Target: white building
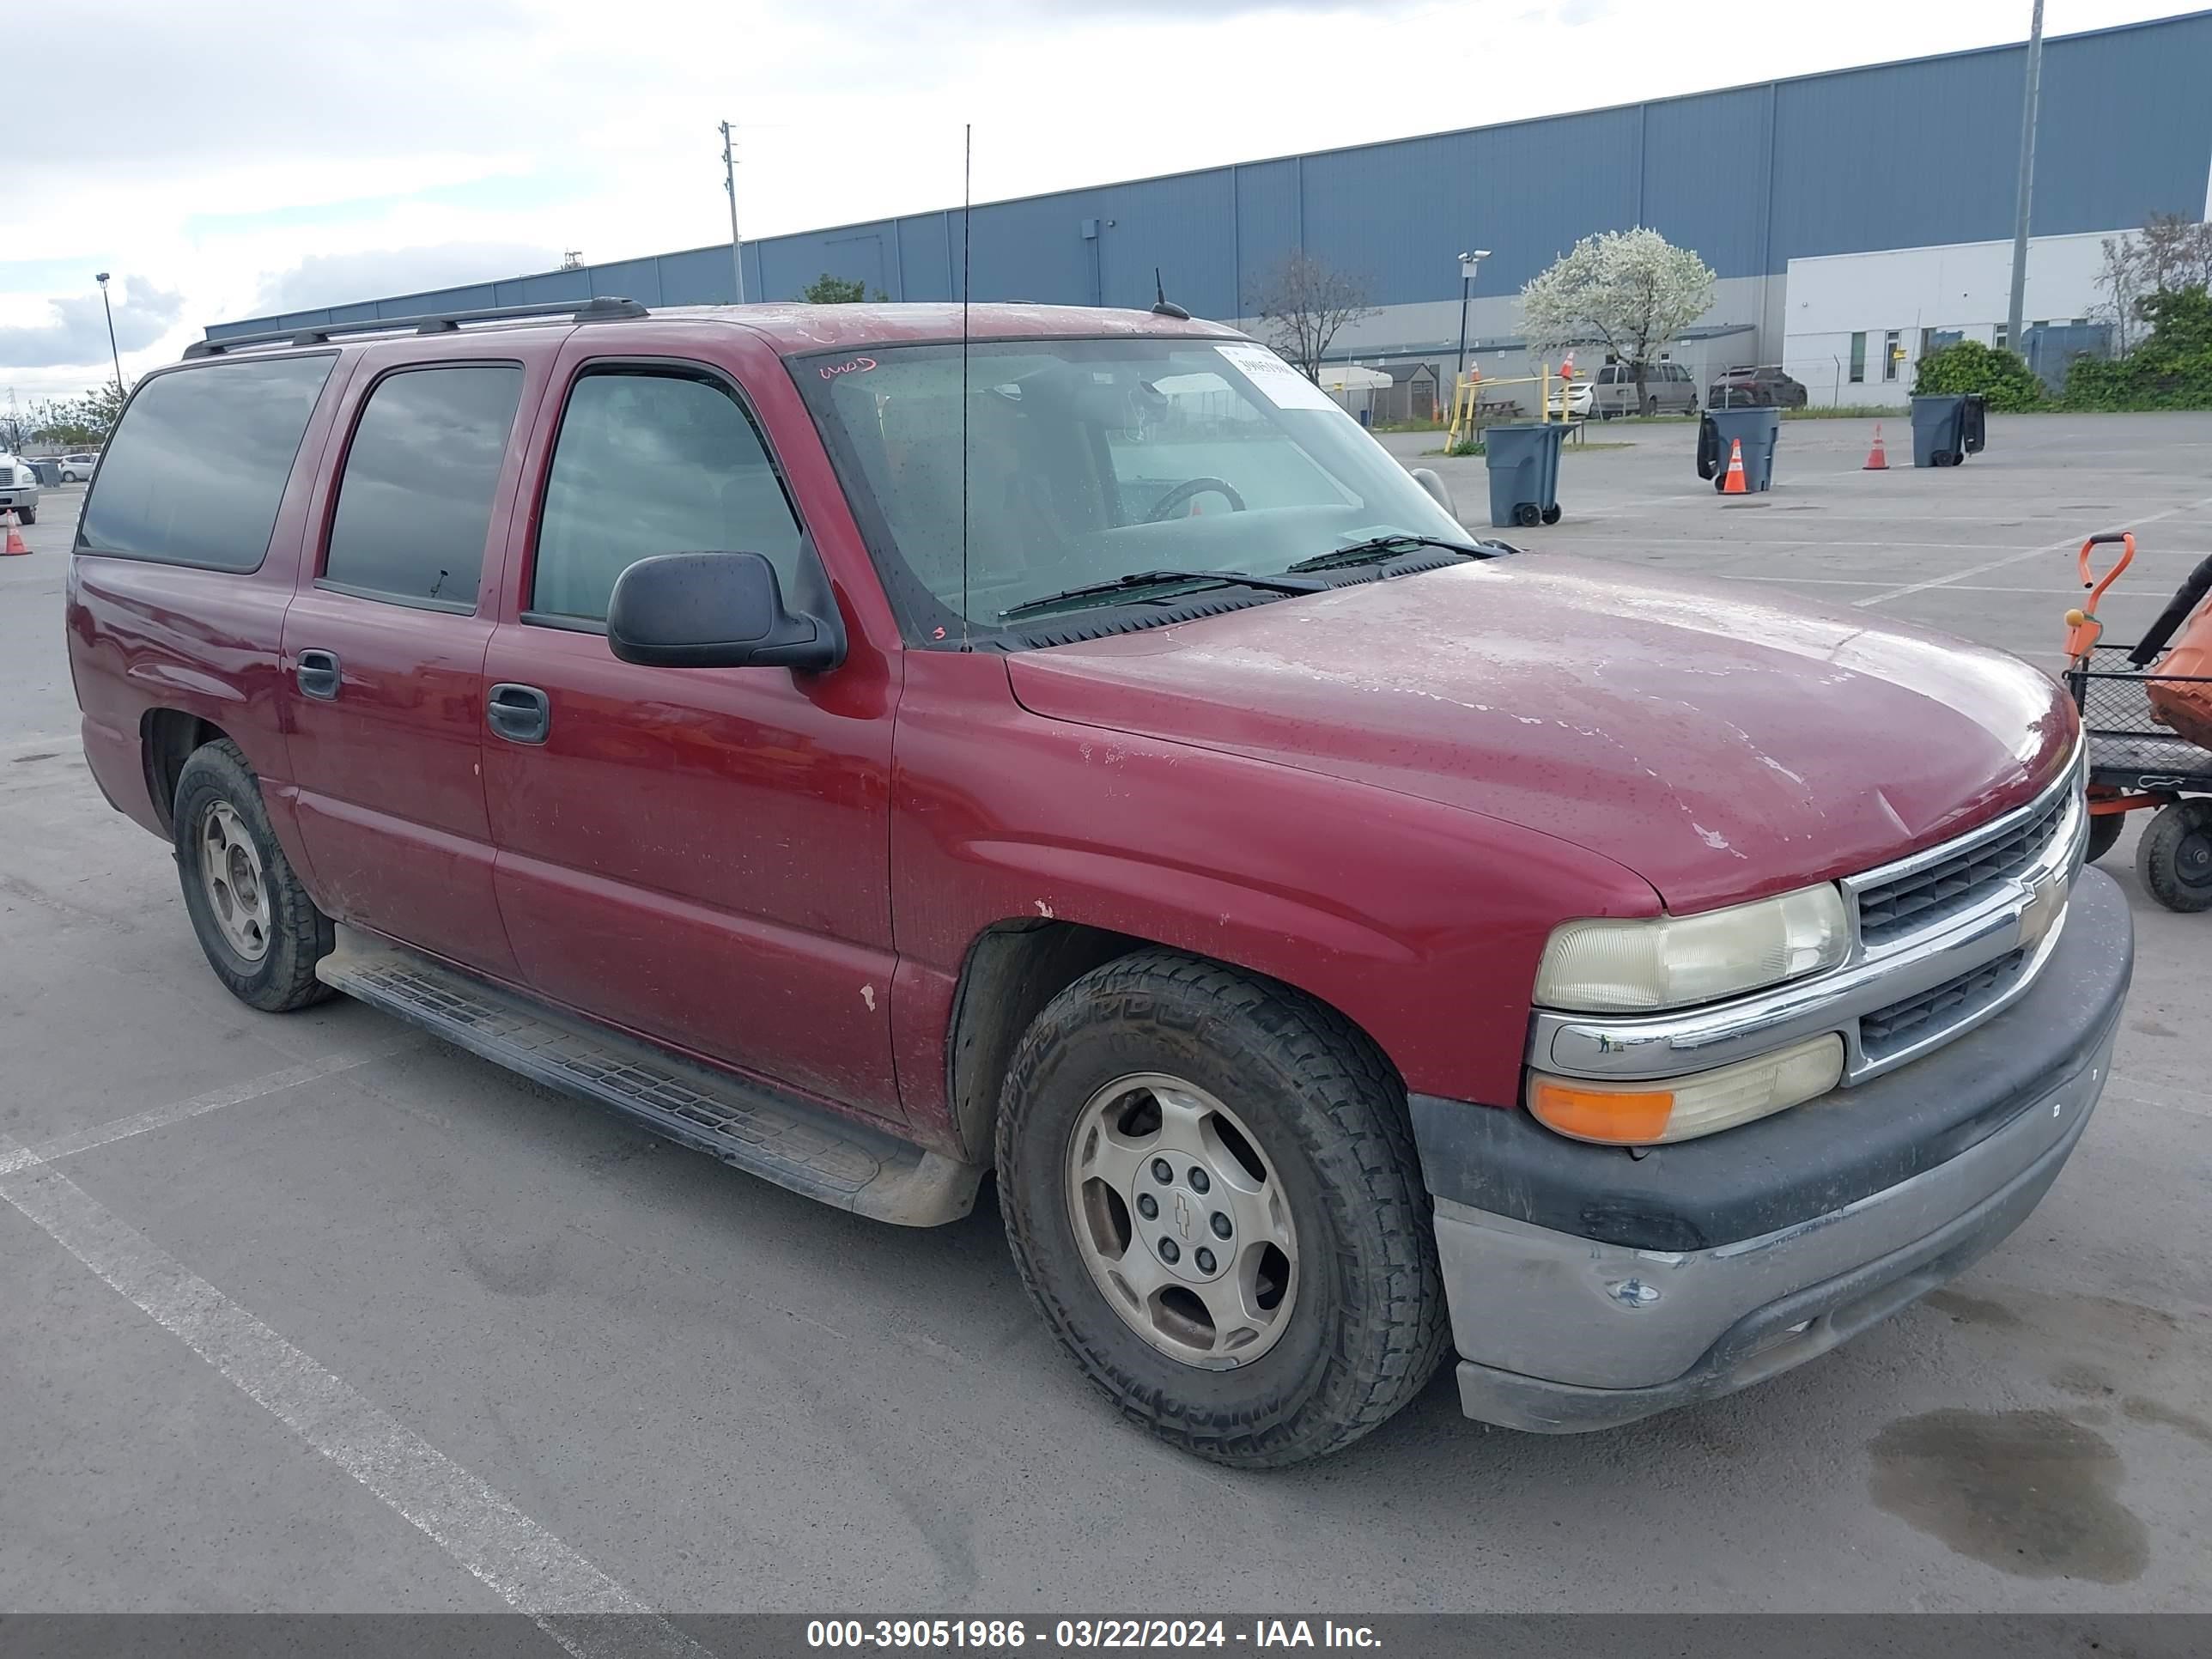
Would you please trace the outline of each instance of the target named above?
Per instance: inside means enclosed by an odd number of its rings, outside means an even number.
[[[1787,269],[1783,367],[1807,386],[1814,404],[1905,405],[1922,355],[1957,337],[2002,345],[2009,307],[2012,246],[2009,241],[1984,241],[1790,259]],[[2030,239],[2022,320],[2027,327],[2087,323],[2106,298],[2097,288],[2102,241],[2118,230]]]

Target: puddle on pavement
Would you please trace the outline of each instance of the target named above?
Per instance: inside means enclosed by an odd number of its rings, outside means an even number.
[[[1927,1306],[1948,1314],[1960,1322],[2002,1329],[2018,1328],[2023,1322],[2019,1315],[2002,1304],[1991,1299],[1973,1296],[1947,1287],[1929,1293],[1924,1299]]]
[[[2173,1429],[2207,1447],[2212,1447],[2212,1422],[2156,1401],[2139,1396],[2130,1396],[2122,1404],[2123,1412],[2132,1422],[2158,1425]]]
[[[2124,1469],[2117,1452],[2103,1437],[2057,1413],[2041,1411],[1981,1412],[1953,1409],[1930,1413],[1891,1423],[1873,1442],[1870,1493],[1876,1505],[1962,1554],[2019,1577],[2066,1577],[2120,1584],[2138,1577],[2148,1563],[2147,1528],[2115,1496]]]

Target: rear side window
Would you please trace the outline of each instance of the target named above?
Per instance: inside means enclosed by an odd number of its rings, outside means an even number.
[[[362,595],[466,612],[474,611],[495,484],[504,463],[524,377],[519,365],[498,364],[410,369],[389,375],[371,392],[348,451],[324,571],[325,584]]]
[[[216,364],[157,375],[139,389],[108,445],[82,514],[76,545],[81,551],[236,571],[257,568],[265,556],[283,491],[311,415],[336,358],[327,355]]]
[[[648,556],[678,551],[750,551],[768,556],[788,592],[800,558],[800,531],[775,470],[746,411],[720,381],[641,368],[594,372],[578,381],[564,410],[546,488],[531,599],[532,612],[603,622],[615,580],[630,564]]]

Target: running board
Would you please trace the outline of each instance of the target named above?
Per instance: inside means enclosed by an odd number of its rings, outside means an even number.
[[[983,1170],[848,1121],[769,1088],[705,1066],[595,1024],[573,1019],[356,930],[339,927],[335,950],[317,964],[317,977],[325,983],[534,1081],[619,1111],[659,1134],[831,1206],[894,1224],[927,1226],[954,1221],[970,1211]]]

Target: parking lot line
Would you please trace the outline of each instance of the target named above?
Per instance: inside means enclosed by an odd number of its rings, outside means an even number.
[[[2027,559],[2080,546],[2084,537],[2073,536],[2007,555],[1945,576],[1909,584],[1851,601],[1856,606],[1870,606],[1934,588],[1949,586],[1972,576],[1982,574]],[[2130,519],[2127,527],[2132,530],[2212,505],[2212,495],[2157,512]]]
[[[706,1659],[705,1651],[615,1580],[526,1514],[503,1495],[422,1439],[100,1205],[57,1169],[35,1162],[0,1171],[0,1197],[291,1430],[447,1552],[462,1567],[579,1659],[653,1655]],[[0,1141],[0,1158],[27,1150]]]
[[[389,1042],[362,1054],[327,1057],[86,1129],[64,1134],[33,1147],[0,1151],[0,1175],[63,1158],[143,1133],[330,1077],[423,1045],[422,1039],[410,1037]]]

